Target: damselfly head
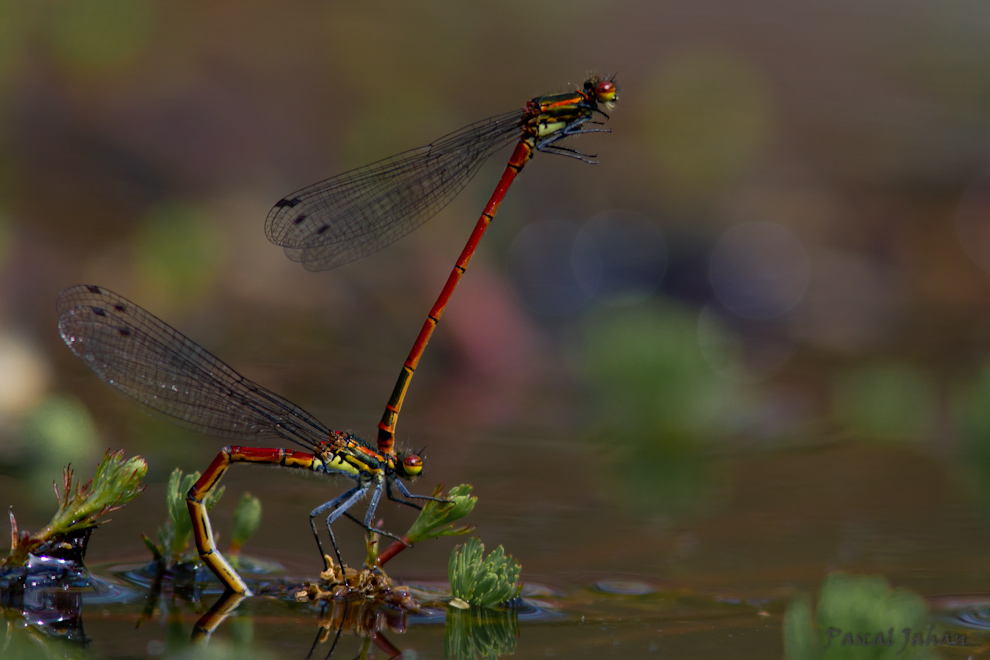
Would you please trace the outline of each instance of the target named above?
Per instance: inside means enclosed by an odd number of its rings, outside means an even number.
[[[403,477],[416,477],[423,471],[423,459],[417,454],[405,454],[399,453],[397,457],[400,459],[396,465],[396,472]]]
[[[617,88],[614,82],[614,76],[610,78],[601,78],[597,76],[593,76],[586,81],[585,86],[586,93],[594,96],[595,100],[603,105],[609,110],[613,108],[616,101],[618,101]]]

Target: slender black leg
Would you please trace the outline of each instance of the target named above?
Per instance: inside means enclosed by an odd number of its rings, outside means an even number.
[[[309,518],[312,530],[320,551],[321,558],[325,556],[314,522],[314,518],[328,509],[334,510],[331,514],[334,520],[347,510],[367,492],[370,484],[363,484],[355,487],[330,501],[319,506],[311,512]],[[331,520],[328,516],[327,529],[339,565],[343,567],[342,559],[332,531],[330,527]],[[329,569],[330,565],[325,567]]]

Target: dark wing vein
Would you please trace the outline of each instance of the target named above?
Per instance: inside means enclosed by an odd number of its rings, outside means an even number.
[[[270,212],[266,221],[266,234],[272,242],[283,247],[290,258],[302,262],[309,271],[330,269],[366,256],[390,244],[418,227],[448,204],[464,187],[493,153],[517,139],[526,110],[518,110],[472,124],[429,145],[405,152],[306,187],[282,199]]]
[[[63,291],[57,302],[60,334],[68,347],[105,382],[144,405],[162,414],[178,425],[207,434],[234,439],[283,438],[308,448],[328,439],[330,431],[325,425],[301,408],[241,375],[200,346],[158,318],[114,293],[96,286],[80,285]]]

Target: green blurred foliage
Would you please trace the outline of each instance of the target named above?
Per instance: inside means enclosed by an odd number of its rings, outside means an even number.
[[[961,439],[961,450],[959,455],[967,481],[985,514],[990,513],[990,363],[985,363],[971,383],[954,396],[952,403],[953,417]]]
[[[644,90],[646,111],[640,119],[644,135],[650,140],[650,151],[656,156],[664,188],[672,194],[691,197],[711,194],[714,190],[730,182],[754,161],[768,140],[771,124],[769,90],[759,72],[738,53],[698,50],[667,59],[648,90]]]
[[[23,69],[28,51],[30,16],[14,2],[0,2],[0,222],[4,236],[3,241],[3,248],[0,252],[0,267],[2,267],[6,251],[8,218],[5,208],[17,193],[16,175],[18,166],[16,153],[9,145],[9,141],[15,128],[11,121],[12,113],[16,107],[12,97],[15,92],[18,75]]]
[[[907,364],[895,363],[882,363],[852,368],[841,373],[832,382],[832,397],[833,413],[837,421],[845,425],[857,435],[875,439],[918,440],[933,429],[937,405],[935,389],[923,372]]]
[[[144,218],[135,241],[135,250],[137,271],[149,299],[165,302],[163,306],[187,306],[203,297],[221,274],[223,266],[223,242],[211,216],[205,210],[192,206],[174,202],[157,206]]]
[[[124,72],[138,63],[141,55],[150,44],[154,4],[129,0],[60,0],[49,4],[45,19],[45,33],[53,55],[65,71],[83,77],[104,76]]]
[[[652,302],[629,307],[600,311],[586,319],[579,364],[600,408],[593,434],[599,441],[609,468],[605,476],[609,490],[625,504],[644,513],[678,515],[702,509],[714,499],[720,469],[708,448],[737,424],[741,403],[733,386],[711,369],[698,344],[698,314],[673,302]]]
[[[232,555],[239,552],[244,543],[255,534],[260,526],[262,515],[262,505],[260,499],[246,492],[237,503],[233,516],[231,541],[229,550]]]
[[[470,72],[472,55],[482,56],[483,50],[472,48],[474,30],[483,19],[483,14],[470,6],[433,0],[412,4],[396,3],[387,12],[369,11],[360,4],[335,3],[328,6],[323,17],[327,39],[328,71],[332,72],[334,87],[346,89],[347,98],[359,98],[392,107],[396,98],[401,97],[406,103],[409,94],[435,97],[448,91],[424,87],[424,71],[449,70],[451,64],[458,64]],[[410,23],[426,21],[434,28],[431,41],[424,41],[422,33],[409,30]],[[452,51],[464,55],[453,62],[449,59]],[[341,67],[340,62],[348,62],[348,67]],[[396,118],[392,114],[387,124]]]
[[[233,644],[239,648],[245,648],[253,645],[255,637],[255,629],[253,623],[253,618],[249,615],[243,615],[239,616],[233,616],[225,621],[228,636],[231,638]]]
[[[969,452],[969,458],[974,458],[990,466],[990,363],[985,363],[973,382],[954,398],[953,410],[957,426],[961,433]]]
[[[168,610],[164,626],[164,643],[165,657],[172,658],[178,655],[181,651],[192,647],[189,630],[185,622],[182,609],[175,602],[167,604]]]
[[[20,11],[16,4],[11,2],[0,2],[0,101],[5,97],[7,85],[21,67],[26,54],[25,47],[29,33],[28,27],[30,18],[24,11]],[[0,113],[6,105],[0,102]],[[0,121],[5,118],[0,114]]]
[[[704,439],[672,434],[653,437],[654,442],[648,442],[649,437],[630,438],[613,435],[609,432],[603,432],[598,435],[610,469],[602,478],[607,492],[629,509],[644,515],[689,516],[709,509],[717,502],[720,492],[719,484],[724,483],[722,464],[707,450]]]
[[[61,465],[66,462],[71,462],[90,458],[95,455],[98,442],[98,436],[92,419],[84,405],[76,399],[59,395],[52,395],[45,399],[29,413],[25,421],[25,434],[36,459],[50,459],[53,464]]]
[[[904,646],[904,630],[925,634],[929,632],[928,609],[923,597],[905,588],[892,589],[883,577],[858,577],[835,572],[827,577],[821,587],[816,610],[813,614],[810,596],[803,594],[793,599],[785,614],[783,628],[785,655],[788,660],[909,658],[916,660],[936,657],[934,650],[926,646]],[[871,645],[841,644],[846,633],[861,634]]]
[[[974,121],[985,126],[990,112],[990,40],[986,39],[985,21],[974,20],[971,10],[964,3],[954,6],[947,5],[928,15],[926,20],[905,32],[911,46],[904,51],[909,54],[902,74],[945,103],[945,107],[967,114]]]
[[[417,112],[396,113],[393,103],[384,102],[373,106],[368,110],[355,115],[343,134],[344,141],[341,168],[349,169],[386,157],[396,152],[417,147],[437,139],[470,120],[449,116],[447,112],[450,106],[424,89],[416,87],[404,95],[403,104],[417,108]]]
[[[157,413],[151,412],[146,408],[124,404],[120,409],[118,423],[126,438],[135,439],[140,443],[141,450],[150,455],[154,455],[156,459],[151,468],[153,480],[166,479],[168,467],[190,462],[205,467],[217,454],[220,447],[199,442],[203,436],[191,430],[174,425]]]
[[[663,431],[705,436],[722,433],[733,427],[736,410],[735,391],[712,370],[700,349],[698,339],[698,313],[669,301],[646,303],[626,308],[599,310],[585,321],[581,357],[583,370],[604,408],[604,416],[609,424],[635,428],[642,431]]]
[[[447,608],[444,644],[444,657],[449,660],[465,658],[484,658],[488,660],[495,660],[503,655],[514,653],[519,632],[518,615],[516,610],[496,610],[484,608],[472,608],[468,610]]]
[[[91,416],[83,404],[74,398],[57,395],[50,395],[39,403],[24,419],[24,436],[29,456],[26,464],[33,499],[39,504],[48,505],[53,479],[60,479],[63,467],[67,464],[80,465],[95,460],[99,452],[100,439]]]
[[[407,5],[397,4],[385,15],[368,11],[359,5],[338,4],[328,8],[324,17],[327,36],[328,71],[333,71],[326,84],[336,89],[346,89],[347,99],[357,99],[364,111],[351,114],[348,125],[334,132],[333,153],[340,152],[340,170],[359,166],[429,142],[472,120],[447,115],[451,105],[450,89],[424,85],[422,70],[449,69],[448,49],[467,45],[471,38],[470,21],[478,19],[477,13],[459,5],[439,2],[421,2]],[[430,15],[436,15],[437,37],[445,44],[444,49],[423,41],[420,34],[408,30],[409,21],[427,20]],[[467,68],[469,58],[460,58],[457,63]],[[350,65],[342,69],[338,63],[347,61]],[[338,134],[345,142],[341,145],[336,142]],[[465,48],[459,52],[472,52]]]

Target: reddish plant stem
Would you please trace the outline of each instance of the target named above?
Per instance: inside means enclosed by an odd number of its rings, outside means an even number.
[[[382,552],[378,556],[376,560],[376,566],[383,567],[385,563],[402,551],[413,545],[408,536],[404,535],[401,541],[395,541]]]

